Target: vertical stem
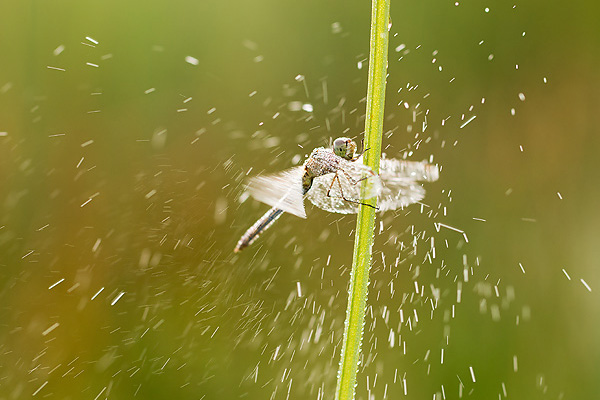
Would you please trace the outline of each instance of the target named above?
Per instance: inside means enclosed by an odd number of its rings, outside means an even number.
[[[353,263],[350,280],[349,297],[341,357],[339,368],[336,395],[337,400],[354,400],[357,373],[360,354],[368,289],[372,248],[374,237],[375,208],[361,205],[358,213],[353,258]],[[389,11],[389,0],[372,0],[368,88],[365,129],[365,149],[364,162],[377,174],[379,170],[383,122],[387,66]],[[376,207],[376,198],[366,201]],[[368,180],[364,180],[363,185],[368,184]]]

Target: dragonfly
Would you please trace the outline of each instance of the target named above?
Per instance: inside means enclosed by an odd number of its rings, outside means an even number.
[[[360,205],[373,206],[363,201],[376,197],[378,201],[376,209],[380,212],[400,209],[424,199],[425,190],[418,181],[434,182],[439,178],[439,170],[437,166],[428,163],[394,159],[389,159],[383,154],[380,163],[380,174],[375,174],[372,169],[363,163],[363,152],[358,154],[356,142],[346,137],[341,137],[334,140],[332,147],[320,147],[313,150],[302,165],[271,174],[258,175],[249,179],[247,183],[247,190],[253,198],[272,207],[243,234],[234,249],[236,253],[249,246],[284,213],[289,213],[305,219],[304,199],[308,199],[313,205],[329,212],[344,214],[354,214],[358,212]]]

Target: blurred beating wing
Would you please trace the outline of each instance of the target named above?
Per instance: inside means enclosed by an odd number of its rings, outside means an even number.
[[[304,173],[304,166],[299,166],[276,173],[272,174],[259,175],[248,179],[247,187],[252,197],[259,201],[282,210],[286,212],[306,219],[306,215],[303,202],[302,185],[302,177]]]
[[[421,201],[425,195],[425,190],[417,181],[424,181],[433,182],[439,178],[439,172],[438,167],[427,163],[393,159],[386,159],[384,155],[381,161],[380,166],[380,178],[382,182],[382,189],[379,195],[378,204],[379,211],[393,210],[405,207],[411,204]]]
[[[379,177],[373,173],[371,169],[360,162],[355,162],[340,160],[340,169],[337,173],[331,173],[314,178],[312,185],[307,194],[307,198],[316,206],[326,211],[344,214],[348,214],[357,213],[361,200],[372,198],[377,196],[381,190],[381,183]],[[367,190],[364,194],[361,192],[362,180],[367,180]]]
[[[391,175],[408,178],[414,181],[420,181],[433,182],[439,180],[439,168],[435,165],[429,164],[424,161],[419,162],[386,158],[384,153],[380,162],[380,173],[382,174]]]

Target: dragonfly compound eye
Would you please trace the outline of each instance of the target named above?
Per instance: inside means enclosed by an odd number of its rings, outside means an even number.
[[[348,155],[348,147],[352,141],[351,139],[345,137],[341,137],[334,140],[333,147],[334,154],[335,154],[345,159]]]

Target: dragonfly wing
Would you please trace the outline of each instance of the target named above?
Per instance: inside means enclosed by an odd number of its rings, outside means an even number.
[[[392,210],[405,207],[411,204],[421,201],[425,195],[425,190],[417,181],[436,181],[439,177],[439,171],[437,166],[429,164],[425,162],[418,162],[402,160],[382,158],[380,166],[380,177],[382,184],[382,189],[379,196],[378,206],[381,211]]]
[[[330,173],[314,178],[311,188],[307,193],[307,197],[312,204],[326,211],[344,214],[348,214],[357,213],[360,204],[362,200],[378,196],[381,190],[381,183],[379,177],[373,173],[371,169],[361,163],[343,160],[340,163],[340,169],[335,173]],[[363,194],[361,187],[364,180],[366,184],[366,190]]]
[[[395,177],[382,181],[383,186],[379,197],[377,206],[381,212],[402,208],[420,201],[425,197],[425,189],[419,184],[408,179]]]
[[[300,166],[281,171],[279,173],[260,175],[253,177],[248,180],[247,187],[251,195],[257,200],[266,204],[302,218],[306,218],[306,215],[303,202],[302,183],[302,177],[304,173],[304,167]]]
[[[439,170],[437,166],[423,161],[419,162],[394,159],[387,159],[383,154],[380,164],[380,174],[383,175],[409,179],[413,181],[422,181],[433,182],[439,180]]]

